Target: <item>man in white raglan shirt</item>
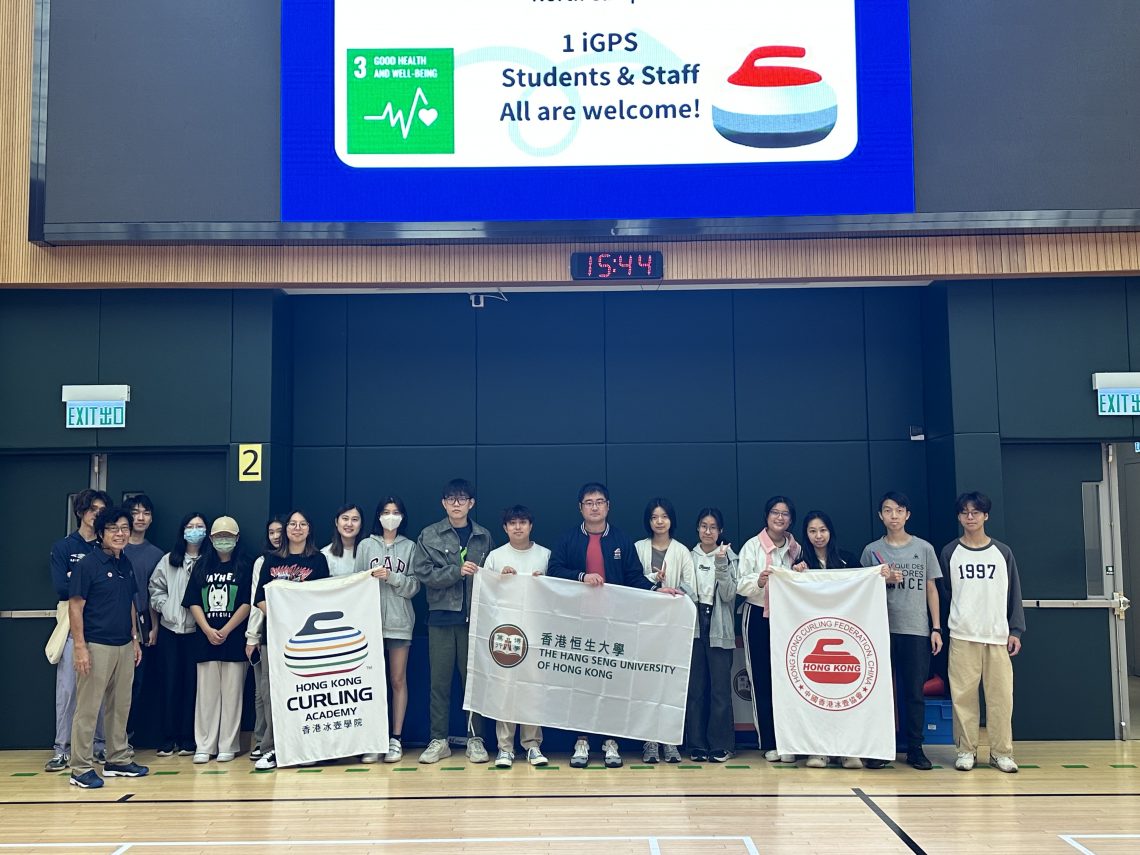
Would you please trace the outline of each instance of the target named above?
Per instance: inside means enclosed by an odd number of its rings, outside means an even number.
[[[974,768],[978,746],[979,714],[979,682],[984,686],[987,708],[987,732],[990,745],[990,765],[1010,774],[1019,770],[1013,758],[1012,730],[1013,674],[1011,658],[1020,651],[1025,622],[1017,565],[1009,546],[986,535],[985,526],[993,503],[979,491],[960,494],[955,505],[963,535],[941,550],[940,561],[951,598],[948,626],[950,631],[949,674],[957,757],[955,768],[964,772]]]

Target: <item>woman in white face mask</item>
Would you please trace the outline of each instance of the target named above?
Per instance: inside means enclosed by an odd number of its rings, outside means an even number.
[[[395,763],[402,758],[402,730],[408,697],[406,671],[415,618],[411,600],[420,588],[419,582],[411,573],[411,563],[416,543],[404,536],[407,525],[407,513],[403,502],[397,495],[380,498],[373,519],[371,536],[358,544],[354,568],[357,573],[367,571],[379,580],[383,629],[392,697],[390,712],[390,740],[388,752],[384,756],[384,762]],[[361,757],[362,762],[378,762],[379,754],[366,754]]]

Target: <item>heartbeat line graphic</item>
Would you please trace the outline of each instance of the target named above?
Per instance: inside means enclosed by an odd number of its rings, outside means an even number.
[[[369,121],[388,121],[391,128],[399,125],[403,139],[407,139],[417,113],[417,109],[421,103],[426,107],[429,102],[421,87],[417,87],[412,103],[406,116],[402,109],[394,109],[390,100],[380,115],[365,115],[364,120]],[[422,118],[429,126],[435,117],[435,111],[431,110],[430,120]]]

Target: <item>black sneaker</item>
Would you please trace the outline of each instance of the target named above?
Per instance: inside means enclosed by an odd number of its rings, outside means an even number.
[[[165,745],[156,750],[156,756],[161,757],[170,757],[174,755],[175,749],[173,745]]]
[[[94,761],[101,765],[105,764],[106,760],[106,750],[98,750],[94,752]]]
[[[70,760],[69,755],[65,753],[59,753],[54,755],[51,759],[46,762],[44,768],[45,772],[57,772],[62,771],[68,768]]]
[[[104,786],[104,780],[92,769],[90,769],[80,775],[73,773],[71,774],[69,783],[74,786],[85,789],[96,789]]]
[[[713,752],[708,756],[712,763],[724,763],[734,756],[733,752],[722,749]]]
[[[882,769],[889,765],[890,761],[879,759],[864,759],[863,762],[864,768],[871,769]]]
[[[701,749],[694,749],[690,755],[690,760],[694,762],[708,762],[709,758],[709,752]]]
[[[915,769],[924,771],[932,769],[932,763],[923,752],[922,748],[917,748],[907,752],[907,763]]]
[[[127,763],[106,763],[104,766],[104,775],[107,777],[139,777],[146,776],[149,772],[149,768],[131,761]]]

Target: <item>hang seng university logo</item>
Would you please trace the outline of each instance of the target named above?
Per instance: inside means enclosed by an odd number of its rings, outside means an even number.
[[[505,624],[497,626],[490,634],[488,640],[490,654],[495,663],[502,667],[507,668],[515,667],[524,660],[529,649],[529,644],[525,634],[517,625]]]
[[[824,617],[813,619],[803,624],[793,632],[786,651],[787,673],[795,690],[805,701],[823,710],[840,711],[857,706],[869,696],[878,678],[877,653],[868,635],[861,627],[843,618]]]
[[[346,624],[327,627],[317,625],[344,620],[344,613],[339,611],[313,613],[299,632],[288,640],[284,650],[285,665],[297,677],[318,677],[348,673],[360,667],[367,657],[368,645],[363,631]]]

